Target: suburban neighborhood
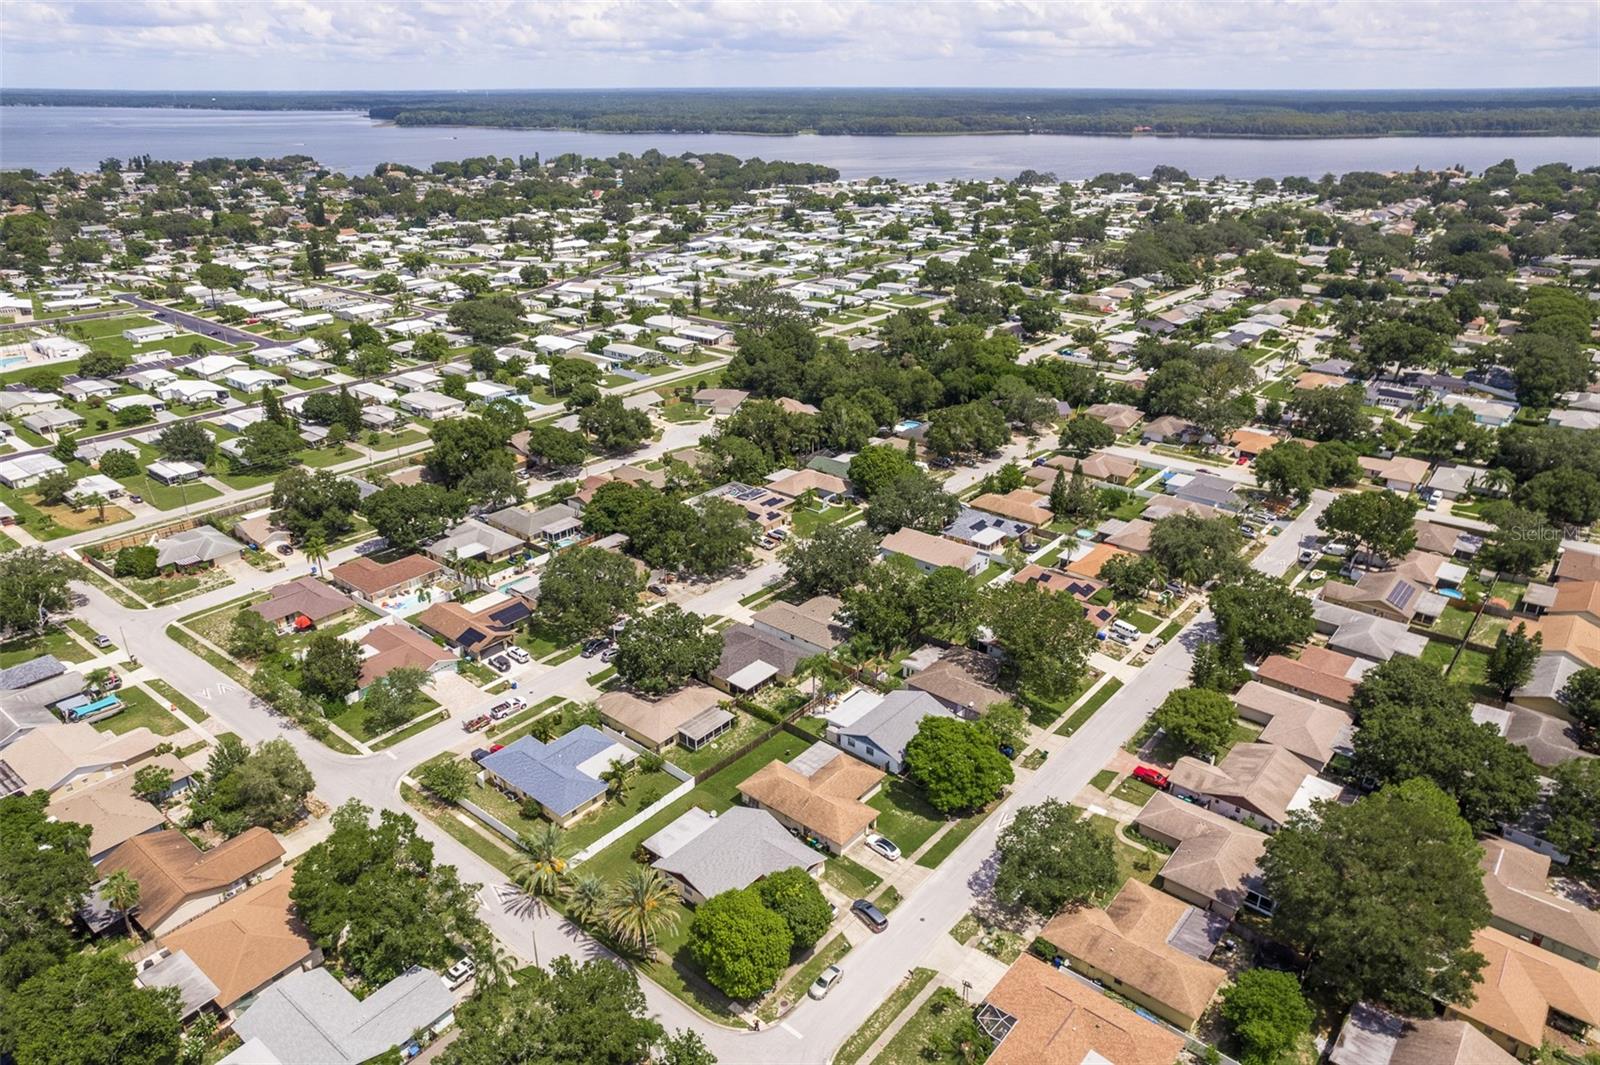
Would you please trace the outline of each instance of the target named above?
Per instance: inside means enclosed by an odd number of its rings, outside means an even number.
[[[1009,181],[844,180],[824,165],[658,153],[470,159],[349,176],[308,159],[106,159],[96,172],[0,171],[0,887],[0,1059],[212,1063],[570,1061],[1348,1065],[1600,1062],[1600,174],[1559,164],[1237,180],[1195,178],[1173,166],[1073,181],[1030,170]]]

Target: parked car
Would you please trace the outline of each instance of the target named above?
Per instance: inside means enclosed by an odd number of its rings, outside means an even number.
[[[500,743],[495,743],[490,746],[489,751],[492,754],[504,749],[505,745]]]
[[[142,496],[135,494],[130,494],[129,497],[130,501],[135,504],[140,504],[144,502]]]
[[[610,663],[617,655],[619,649],[613,645],[606,648],[600,655],[601,661],[605,663]]]
[[[489,715],[480,715],[463,722],[463,729],[468,732],[472,732],[480,730],[488,726],[493,720]]]
[[[601,653],[606,647],[609,641],[602,638],[593,638],[582,645],[581,656],[585,658],[592,658]]]
[[[101,687],[102,691],[113,691],[119,689],[122,685],[123,681],[119,674],[109,670]]]
[[[484,748],[474,748],[470,755],[470,759],[475,763],[479,762],[491,752]]]
[[[508,672],[510,668],[510,662],[503,656],[495,656],[487,660],[490,667],[496,671],[502,673]]]
[[[881,835],[872,835],[867,840],[867,846],[874,851],[890,861],[896,861],[900,859],[901,853],[897,845]]]
[[[526,650],[519,647],[512,647],[507,650],[506,656],[516,663],[522,664],[526,664],[531,661],[531,657]]]
[[[492,707],[489,712],[491,718],[496,721],[502,720],[510,716],[517,709],[508,702],[501,702]]]
[[[448,968],[444,976],[444,982],[449,990],[454,991],[473,977],[475,973],[475,965],[470,959],[464,958]]]
[[[94,645],[99,648],[105,648],[112,646],[112,640],[107,636],[103,634],[97,634],[94,639]]]
[[[853,913],[875,932],[882,932],[887,928],[888,918],[873,903],[865,899],[855,899],[851,907]]]
[[[1308,548],[1300,551],[1298,556],[1299,562],[1303,565],[1311,565],[1315,563],[1320,556],[1318,551],[1314,549]]]
[[[809,988],[808,995],[813,999],[819,1000],[825,997],[833,987],[838,983],[842,976],[842,970],[836,965],[829,965],[817,978]]]
[[[1151,767],[1140,765],[1133,770],[1132,777],[1163,791],[1168,786],[1169,780],[1167,775]]]

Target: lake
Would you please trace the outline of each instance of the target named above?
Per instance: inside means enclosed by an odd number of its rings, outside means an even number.
[[[1577,167],[1600,165],[1600,137],[1412,137],[1285,140],[1019,135],[966,135],[931,137],[765,136],[726,134],[621,134],[452,127],[401,127],[372,121],[360,112],[58,107],[0,107],[0,168],[94,169],[102,158],[149,154],[159,159],[307,155],[338,171],[369,174],[379,162],[397,162],[425,168],[436,161],[488,155],[516,157],[538,153],[545,158],[569,152],[601,157],[656,148],[669,155],[702,151],[820,163],[837,168],[844,178],[879,176],[915,181],[955,178],[1012,177],[1027,167],[1066,178],[1087,178],[1108,171],[1147,175],[1156,164],[1179,166],[1196,176],[1249,178],[1439,167],[1461,164],[1475,171],[1510,157],[1527,169],[1546,162],[1565,162]]]

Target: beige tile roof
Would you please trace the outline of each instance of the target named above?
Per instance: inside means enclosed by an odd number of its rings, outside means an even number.
[[[1558,582],[1570,580],[1600,580],[1600,552],[1567,548],[1562,552],[1554,572],[1554,577]]]
[[[768,809],[810,829],[834,844],[847,843],[871,824],[879,812],[859,800],[886,776],[881,770],[840,753],[808,778],[782,761],[774,760],[739,785],[739,792]]]
[[[1591,1025],[1600,1024],[1600,973],[1536,947],[1498,929],[1486,928],[1475,934],[1473,949],[1484,956],[1486,964],[1480,975],[1473,1004],[1452,1006],[1448,1009],[1488,1030],[1506,1035],[1526,1046],[1540,1047],[1551,1008]]]
[[[1086,907],[1057,916],[1045,925],[1040,935],[1073,961],[1085,963],[1191,1020],[1201,1015],[1227,977],[1225,970],[1190,955],[1169,944],[1167,938],[1193,907],[1131,878],[1105,909]]]
[[[987,1060],[993,1065],[1081,1065],[1101,1059],[1114,1065],[1171,1065],[1185,1043],[1181,1037],[1137,1015],[1072,976],[1026,954],[1019,958],[987,996],[986,1003],[1015,1018],[1015,1023]]]
[[[149,929],[160,924],[188,899],[214,893],[282,858],[284,848],[268,829],[254,827],[204,853],[179,831],[169,830],[133,837],[108,855],[98,868],[102,877],[119,870],[128,872],[140,884],[141,896],[137,912],[141,925]]]
[[[1481,842],[1486,854],[1482,862],[1485,889],[1492,911],[1497,918],[1594,957],[1600,958],[1600,914],[1550,891],[1547,882],[1551,861],[1547,856],[1503,839],[1488,837]]]
[[[120,735],[100,731],[88,722],[38,727],[0,751],[0,757],[22,781],[24,790],[53,790],[75,774],[128,764],[151,754],[163,740],[147,728],[138,727]]]
[[[1112,558],[1130,553],[1106,543],[1100,543],[1095,545],[1084,555],[1065,564],[1064,568],[1070,573],[1097,579],[1104,564]]]
[[[848,489],[848,484],[842,478],[815,470],[803,469],[769,483],[765,486],[772,490],[791,497],[798,497],[808,490],[813,490],[826,494],[844,494]]]
[[[161,944],[175,953],[182,951],[217,986],[217,1005],[224,1009],[317,953],[315,942],[295,913],[289,895],[294,883],[292,868],[250,888],[162,937]]]

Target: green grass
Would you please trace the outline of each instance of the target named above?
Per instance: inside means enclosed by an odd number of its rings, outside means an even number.
[[[504,720],[489,727],[486,731],[487,736],[497,736],[528,723],[548,710],[564,701],[561,696],[550,696],[537,704]]]
[[[87,661],[93,655],[62,629],[51,629],[42,633],[0,644],[0,668],[10,667],[46,654],[51,654],[65,662],[77,663]]]
[[[730,710],[735,716],[735,722],[732,728],[717,739],[697,750],[690,751],[675,744],[663,753],[667,760],[692,775],[697,775],[748,742],[770,725],[736,708]]]
[[[92,644],[100,634],[81,619],[71,618],[66,623],[66,627],[84,639]]]
[[[1144,806],[1154,794],[1158,790],[1146,783],[1130,776],[1124,780],[1112,793],[1110,797],[1124,801],[1139,807]]]
[[[154,606],[179,601],[219,586],[226,580],[225,576],[213,576],[211,570],[197,575],[178,574],[173,576],[144,579],[129,578],[124,580],[129,589]]]
[[[872,900],[881,912],[886,915],[890,913],[904,901],[904,897],[895,886],[889,885]]]
[[[765,1021],[775,1020],[782,1003],[796,1000],[807,993],[808,988],[828,966],[838,964],[849,952],[852,946],[841,933],[819,947],[811,955],[775,992],[764,1001],[757,1014]]]
[[[448,719],[448,711],[442,711],[435,714],[431,714],[413,722],[402,729],[386,737],[381,741],[371,745],[371,749],[375,751],[386,749],[439,723]]]
[[[454,809],[441,805],[409,785],[403,784],[399,788],[403,799],[441,829],[508,877],[512,875],[517,859],[477,830],[457,820]]]
[[[852,898],[864,898],[882,882],[879,876],[853,860],[843,855],[832,855],[827,860],[823,875],[827,881],[846,895]]]
[[[720,812],[729,808],[738,800],[737,785],[756,771],[775,759],[788,760],[802,752],[806,743],[781,731],[721,771],[701,782],[688,793],[584,863],[582,869],[608,880],[621,875],[633,862],[633,855],[640,843],[692,807],[697,806],[712,812]]]
[[[1116,778],[1117,774],[1116,771],[1107,769],[1099,772],[1091,779],[1090,786],[1100,791],[1104,792]]]
[[[926,999],[914,1015],[900,1028],[875,1060],[874,1065],[965,1065],[966,1060],[954,1049],[952,1037],[972,1019],[970,1009],[962,1004],[958,993],[945,988]]]
[[[382,734],[382,730],[376,731],[369,727],[367,720],[368,709],[364,700],[360,700],[333,716],[329,716],[329,722],[355,738],[364,742]],[[438,707],[438,703],[430,698],[422,695],[412,707],[412,715],[408,722],[413,721],[419,716]]]
[[[166,636],[182,646],[240,684],[249,686],[251,676],[236,664],[202,644],[194,635],[177,624],[167,626]]]
[[[191,720],[202,721],[209,717],[208,713],[161,678],[145,682],[147,686],[151,688],[170,702],[177,705]]]
[[[1143,633],[1149,633],[1155,631],[1161,624],[1160,620],[1140,610],[1134,610],[1122,615],[1122,618],[1135,626]]]
[[[1087,722],[1122,686],[1123,682],[1119,678],[1113,677],[1104,682],[1099,689],[1087,700],[1056,730],[1058,735],[1071,736]]]
[[[927,868],[935,868],[953,853],[960,845],[983,821],[991,811],[981,811],[965,818],[955,824],[917,859],[917,865]]]
[[[1135,879],[1146,884],[1152,883],[1165,861],[1165,855],[1142,850],[1124,841],[1115,831],[1117,823],[1110,818],[1095,814],[1091,819],[1091,826],[1108,835],[1112,840],[1117,870],[1117,883],[1108,896],[1115,894],[1128,879]]]
[[[139,727],[149,728],[155,734],[165,736],[183,731],[184,727],[177,718],[158,704],[150,695],[136,688],[126,688],[113,693],[126,705],[122,711],[108,718],[93,723],[99,731],[121,735]]]
[[[945,822],[945,818],[930,806],[921,791],[909,781],[902,778],[890,778],[868,805],[879,811],[876,831],[895,843],[905,855],[914,854]]]
[[[911,1003],[937,975],[934,970],[920,967],[912,970],[900,984],[841,1047],[833,1060],[836,1065],[854,1065],[908,1007]]]
[[[971,912],[967,912],[948,933],[959,943],[964,945],[970,942],[982,928],[982,924],[977,916]]]
[[[219,497],[222,493],[208,484],[193,482],[177,485],[166,485],[141,474],[137,476],[118,478],[119,482],[132,494],[137,494],[147,503],[161,510],[174,510]]]
[[[841,521],[856,513],[857,508],[850,506],[830,506],[822,511],[807,509],[792,511],[790,517],[794,532],[800,537],[810,537],[822,526]]]

